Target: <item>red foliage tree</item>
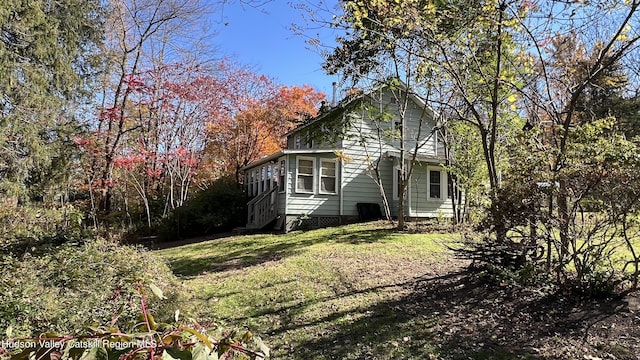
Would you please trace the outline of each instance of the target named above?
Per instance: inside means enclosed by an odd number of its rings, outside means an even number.
[[[231,77],[239,81],[235,89],[235,95],[228,113],[221,114],[208,124],[208,144],[206,149],[208,173],[208,177],[233,176],[240,182],[240,169],[251,162],[276,151],[284,147],[283,136],[300,122],[317,114],[318,105],[326,96],[308,85],[298,86],[289,86],[277,85],[271,79],[243,70],[236,69]]]

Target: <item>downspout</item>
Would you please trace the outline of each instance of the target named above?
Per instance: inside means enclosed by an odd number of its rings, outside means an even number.
[[[344,215],[344,199],[343,195],[344,183],[344,162],[342,157],[340,157],[339,165],[340,167],[339,175],[340,179],[340,183],[339,204],[339,209],[340,221],[342,224],[342,218]]]
[[[407,212],[409,217],[413,216],[412,212],[411,201],[411,189],[412,181],[413,179],[409,178],[411,179],[407,179],[407,187],[406,191],[407,197],[406,201],[407,205]],[[412,165],[410,163],[406,165],[408,166]],[[412,175],[413,175],[413,171],[410,171]],[[409,169],[412,170],[414,169]]]

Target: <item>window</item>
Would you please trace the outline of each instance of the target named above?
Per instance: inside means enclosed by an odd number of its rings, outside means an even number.
[[[441,175],[439,170],[430,170],[429,173],[429,198],[432,199],[440,199],[441,197]]]
[[[254,196],[258,194],[259,192],[259,170],[257,169],[254,171],[253,172],[253,194]]]
[[[302,149],[304,148],[309,149],[313,148],[313,139],[310,139],[308,135],[303,139],[303,136],[300,134],[296,134],[294,137],[294,149]],[[303,141],[308,141],[304,143],[303,142]]]
[[[399,166],[394,167],[393,188],[393,198],[394,200],[398,200],[401,192],[402,176],[401,170]]]
[[[335,194],[337,191],[336,161],[334,160],[325,160],[321,160],[320,183],[320,188],[318,192],[328,194]]]
[[[315,176],[314,172],[315,166],[315,159],[311,158],[302,158],[298,157],[297,160],[296,190],[296,192],[303,193],[314,193],[314,182]]]
[[[253,171],[246,173],[246,178],[247,178],[246,182],[247,186],[247,195],[250,197],[254,196],[253,195]]]
[[[267,175],[265,181],[265,191],[271,190],[273,183],[272,185],[273,179],[272,166],[271,164],[267,166]]]
[[[278,183],[280,193],[285,191],[285,167],[286,163],[284,159],[280,161],[280,166],[278,176]]]

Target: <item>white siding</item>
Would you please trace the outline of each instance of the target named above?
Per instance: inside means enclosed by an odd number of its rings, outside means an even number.
[[[286,178],[286,192],[280,194],[279,211],[288,215],[333,216],[341,215],[358,216],[356,203],[378,203],[382,209],[382,198],[378,187],[372,178],[374,174],[371,164],[380,159],[380,172],[393,217],[397,214],[397,202],[393,196],[393,186],[394,166],[398,165],[398,158],[386,158],[386,152],[400,152],[399,140],[391,140],[386,135],[381,146],[378,141],[378,132],[367,111],[355,107],[357,114],[349,117],[350,121],[346,137],[339,142],[336,148],[344,153],[344,160],[336,164],[336,175],[338,179],[337,194],[323,194],[319,191],[321,159],[333,160],[337,155],[329,153],[286,154],[287,173]],[[440,215],[451,216],[451,201],[447,197],[447,172],[441,171],[442,195],[440,199],[428,199],[428,172],[431,167],[439,168],[437,164],[428,165],[423,164],[416,166],[405,203],[408,215],[418,217],[436,217]],[[442,146],[430,134],[435,124],[430,112],[410,100],[405,119],[405,147],[408,161],[417,141],[425,144],[419,151],[419,155],[442,156],[442,152],[435,149]],[[296,169],[298,157],[313,158],[315,163],[314,193],[296,193]],[[398,112],[396,103],[391,93],[387,91],[378,91],[361,100],[375,105],[378,110],[396,114],[395,118],[383,124],[382,129],[387,135],[393,131]],[[295,133],[288,137],[288,148],[293,150]],[[422,120],[421,137],[417,140],[419,122]],[[320,148],[327,148],[324,144],[320,144]],[[316,150],[319,144],[315,144]]]
[[[409,99],[405,116],[405,150],[413,152],[418,142],[419,147],[418,154],[432,156],[443,154],[436,151],[437,143],[435,135],[430,136],[435,124],[431,111]],[[380,127],[388,135],[394,131],[396,124],[400,119],[399,112],[399,108],[394,96],[390,91],[380,91],[372,93],[366,100],[380,112],[387,112],[393,115],[393,119],[386,122],[381,122]],[[352,126],[349,130],[349,137],[362,138],[370,140],[370,141],[378,138],[376,127],[373,122],[368,119],[372,116],[365,111],[360,111],[359,118],[367,120],[363,122],[354,121]],[[400,151],[400,142],[397,137],[394,139],[385,138],[383,146],[383,152],[388,151]]]
[[[414,217],[437,217],[441,216],[450,217],[453,215],[452,204],[451,199],[447,197],[447,172],[441,167],[434,164],[419,164],[414,169],[412,176],[409,193],[410,197],[410,211],[408,215]],[[440,199],[431,198],[429,195],[429,189],[430,183],[429,174],[429,170],[440,171]]]
[[[382,207],[382,198],[378,187],[373,180],[374,172],[370,165],[380,159],[380,172],[386,195],[390,205],[392,216],[397,215],[397,201],[393,196],[394,159],[381,158],[388,151],[400,151],[399,141],[389,141],[387,136],[380,146],[377,126],[371,120],[367,110],[359,110],[358,116],[353,116],[348,131],[348,136],[343,142],[343,151],[350,161],[344,165],[344,215],[357,215],[356,204],[362,202],[378,203]],[[429,135],[434,126],[434,122],[430,115],[421,108],[414,102],[410,100],[405,119],[405,127],[406,151],[412,151],[415,146],[418,132],[421,134],[420,142],[426,144],[417,152],[422,155],[436,156],[436,145],[435,136],[431,137]],[[381,130],[388,135],[393,128],[398,115],[397,106],[391,92],[374,93],[368,100],[374,104],[379,111],[387,111],[397,115],[388,122],[380,124]],[[422,118],[422,129],[418,131],[418,127]],[[381,101],[376,104],[376,98]],[[399,164],[395,159],[395,165]]]
[[[287,201],[287,215],[301,215],[303,214],[316,216],[331,215],[339,215],[339,204],[340,188],[336,194],[321,194],[318,187],[321,162],[320,159],[334,160],[336,158],[335,154],[329,153],[323,154],[306,154],[302,155],[288,154]],[[298,193],[295,188],[297,159],[298,157],[315,159],[315,169],[314,174],[315,178],[314,193]],[[339,168],[339,163],[337,163],[336,168],[337,177],[340,173]]]

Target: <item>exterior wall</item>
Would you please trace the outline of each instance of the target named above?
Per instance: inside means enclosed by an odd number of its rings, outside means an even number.
[[[297,216],[306,215],[339,216],[340,194],[340,163],[336,162],[336,171],[337,185],[335,194],[324,194],[319,191],[321,159],[332,161],[336,159],[335,153],[325,153],[321,154],[287,154],[288,169],[286,182],[287,192],[287,202],[286,215],[293,215]],[[314,161],[314,179],[313,192],[307,193],[296,191],[297,167],[297,159],[309,159]]]
[[[432,112],[421,105],[410,99],[405,115],[405,150],[413,152],[417,142],[420,146],[417,154],[432,156],[443,155],[442,148],[438,143],[435,136],[429,136],[435,125]],[[387,112],[393,115],[393,119],[385,123],[382,123],[381,127],[388,132],[394,131],[396,123],[400,119],[398,108],[393,94],[389,91],[375,91],[365,99],[380,112]],[[376,128],[371,121],[363,121],[360,126],[356,126],[349,129],[349,137],[363,137],[369,140],[377,140]],[[399,151],[401,146],[398,138],[383,142],[382,151]],[[361,111],[360,115],[360,119],[368,119],[371,115],[365,111]]]
[[[281,161],[285,160],[285,191],[279,193],[278,202],[278,213],[284,216],[285,231],[297,228],[320,227],[340,224],[358,218],[357,203],[377,203],[384,212],[379,188],[372,179],[374,174],[370,164],[380,159],[380,171],[392,216],[397,216],[397,196],[394,192],[397,187],[396,169],[399,163],[398,157],[388,157],[388,152],[398,153],[400,149],[399,142],[386,137],[380,145],[378,131],[370,118],[370,112],[356,106],[352,108],[360,114],[351,113],[349,124],[346,129],[346,136],[334,146],[313,142],[310,147],[305,141],[305,136],[308,129],[302,128],[287,137],[287,149],[282,156],[272,162],[279,167]],[[405,214],[410,217],[428,217],[453,216],[451,201],[447,197],[447,173],[436,164],[419,164],[415,168],[405,201]],[[423,109],[419,103],[410,100],[405,119],[405,143],[407,152],[412,152],[417,141],[424,144],[419,151],[419,155],[434,157],[443,156],[442,144],[438,141],[436,136],[429,136],[435,124],[430,111]],[[378,110],[396,114],[394,119],[382,124],[382,131],[388,135],[395,131],[398,110],[392,95],[389,91],[376,91],[360,100],[368,102]],[[322,150],[333,149],[341,150],[344,156],[336,165],[337,191],[333,194],[324,194],[319,190],[321,167],[321,160],[335,160],[337,155]],[[298,159],[305,159],[314,161],[313,191],[307,192],[296,191]],[[439,199],[429,197],[429,169],[440,170],[441,195]],[[418,128],[422,120],[421,138],[417,139]],[[300,141],[295,139],[299,133]]]
[[[382,212],[384,211],[382,199],[379,188],[373,180],[374,172],[370,169],[367,154],[363,149],[358,147],[352,148],[346,147],[343,152],[352,160],[345,163],[343,174],[344,179],[343,188],[343,215],[354,216],[358,216],[357,207],[357,203],[378,203]],[[392,202],[392,162],[387,159],[382,159],[380,163],[380,170],[382,181],[387,199]],[[392,216],[395,216],[395,210],[391,204]],[[379,159],[379,152],[372,155]]]
[[[378,130],[373,122],[369,120],[370,115],[367,110],[360,110],[359,116],[353,116],[352,121],[347,131],[347,136],[343,141],[343,153],[352,160],[344,165],[344,196],[343,205],[344,215],[357,215],[356,203],[365,202],[378,203],[383,211],[383,204],[379,189],[373,180],[374,173],[370,165],[380,159],[380,171],[385,193],[388,200],[392,217],[397,215],[397,196],[394,196],[394,186],[398,183],[394,181],[395,167],[399,164],[397,159],[383,158],[388,151],[396,152],[400,151],[400,143],[396,140],[383,139],[380,145]],[[424,144],[418,153],[422,155],[436,156],[441,154],[436,151],[438,145],[435,136],[430,137],[429,135],[435,124],[429,113],[427,113],[411,100],[405,116],[405,128],[406,150],[410,151],[415,147],[416,141]],[[392,94],[386,91],[373,93],[367,101],[376,106],[378,111],[385,111],[396,114],[394,119],[398,119],[398,111]],[[392,120],[387,123],[382,123],[382,130],[386,132],[392,132],[396,122]],[[422,118],[422,129],[417,131]],[[416,139],[419,131],[422,138]]]
[[[453,217],[453,208],[450,197],[448,199],[448,179],[446,171],[441,167],[435,164],[418,164],[414,169],[410,185],[408,196],[410,200],[408,217],[429,217],[433,218],[442,216],[449,217]],[[440,171],[440,197],[436,199],[431,197],[429,193],[431,184],[429,171]]]
[[[315,150],[330,150],[340,146],[339,145],[327,143],[324,142],[320,139],[314,139],[310,141],[306,141],[308,134],[308,129],[304,128],[293,132],[287,136],[287,149],[294,150],[314,149]]]

